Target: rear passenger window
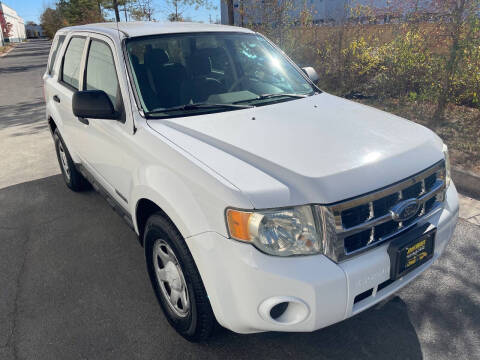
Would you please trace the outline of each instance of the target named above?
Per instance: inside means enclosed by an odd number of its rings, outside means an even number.
[[[62,70],[62,81],[69,85],[78,90],[79,88],[79,82],[80,64],[84,47],[85,42],[85,38],[74,37],[71,40],[65,53]]]
[[[92,40],[89,49],[86,68],[85,85],[86,90],[102,90],[109,96],[116,111],[118,111],[119,97],[120,97],[118,80],[115,68],[113,56],[109,45],[101,41]]]
[[[59,37],[58,35],[57,41],[54,43],[53,48],[49,62],[48,73],[49,74],[51,74],[58,54],[58,51],[61,47],[62,46],[65,39],[65,35],[60,35]]]

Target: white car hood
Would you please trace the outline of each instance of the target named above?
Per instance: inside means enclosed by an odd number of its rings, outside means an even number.
[[[204,115],[161,120],[148,120],[149,126],[185,150],[230,182],[246,195],[255,208],[263,208],[311,203],[332,203],[363,194],[401,180],[425,169],[443,158],[442,141],[431,131],[421,126],[388,113],[334,96],[324,93],[310,97],[255,108]]]

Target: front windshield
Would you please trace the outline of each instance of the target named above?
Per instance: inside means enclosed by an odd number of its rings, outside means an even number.
[[[261,36],[254,34],[222,33],[178,34],[134,38],[127,40],[126,48],[138,93],[146,114],[152,114],[156,117],[164,117],[175,116],[172,111],[186,115],[187,110],[195,110],[191,115],[204,112],[233,110],[250,106],[258,106],[280,101],[285,101],[314,94],[315,89],[289,61],[267,41]],[[195,103],[203,106],[194,107]]]

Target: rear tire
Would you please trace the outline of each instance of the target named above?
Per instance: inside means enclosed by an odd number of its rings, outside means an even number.
[[[78,170],[77,170],[68,150],[58,130],[59,129],[55,129],[53,136],[57,157],[62,174],[65,182],[67,186],[72,190],[78,192],[89,188],[89,183]]]
[[[169,323],[181,335],[189,341],[194,342],[204,341],[210,337],[215,326],[216,322],[206,291],[193,258],[183,238],[173,224],[158,213],[151,216],[147,221],[144,233],[144,244],[147,269],[153,288],[159,303]]]

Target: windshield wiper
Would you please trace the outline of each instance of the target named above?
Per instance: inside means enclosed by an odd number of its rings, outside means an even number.
[[[303,94],[285,93],[272,93],[270,94],[263,94],[258,96],[257,99],[260,100],[278,97],[285,97],[300,98],[304,98],[308,96],[309,95]]]
[[[268,94],[263,94],[258,96],[254,98],[242,100],[233,103],[237,104],[250,101],[261,100],[275,98],[280,97],[301,98],[305,98],[311,95],[304,94],[284,93],[272,93]]]
[[[158,108],[148,112],[145,114],[147,115],[163,113],[167,113],[177,111],[187,111],[201,109],[217,109],[221,108],[238,109],[242,109],[251,108],[254,106],[250,105],[226,104],[201,103],[193,103],[191,104],[187,104],[166,108]]]

